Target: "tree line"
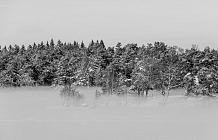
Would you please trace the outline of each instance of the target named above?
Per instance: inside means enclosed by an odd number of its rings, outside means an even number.
[[[199,50],[197,46],[195,45],[188,49],[184,49],[176,46],[169,46],[162,42],[155,42],[154,44],[150,44],[139,46],[133,43],[122,46],[121,42],[113,47],[106,47],[103,41],[92,41],[87,47],[83,42],[79,43],[75,41],[72,43],[64,43],[59,40],[55,44],[53,38],[49,41],[27,46],[22,45],[21,47],[17,45],[0,48],[0,86],[3,87],[40,86],[50,86],[54,85],[69,86],[73,85],[82,86],[97,86],[102,87],[103,92],[110,94],[117,93],[125,87],[133,89],[138,96],[147,96],[149,91],[153,89],[158,90],[163,95],[168,97],[170,90],[178,88],[186,88],[186,95],[197,95],[199,94],[211,96],[218,93],[218,51],[209,47],[205,47],[204,50]]]

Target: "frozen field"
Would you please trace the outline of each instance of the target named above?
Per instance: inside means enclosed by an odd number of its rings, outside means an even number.
[[[127,99],[114,96],[109,98],[105,97],[100,98],[95,103],[94,98],[95,89],[91,88],[84,88],[79,90],[85,95],[84,107],[63,106],[58,90],[46,88],[30,88],[28,89],[14,89],[0,90],[0,140],[218,140],[218,98],[201,98],[203,97],[186,99],[179,93],[182,91],[174,91],[174,96],[169,97],[168,102],[164,104],[161,96],[150,96],[147,100],[137,99],[129,96]],[[93,107],[94,103],[97,107]]]

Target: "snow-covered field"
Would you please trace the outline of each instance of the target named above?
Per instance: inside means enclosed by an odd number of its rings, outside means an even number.
[[[155,93],[146,100],[133,98],[129,96],[126,98],[111,96],[110,98],[103,97],[94,102],[94,98],[95,88],[81,88],[80,91],[85,95],[85,99],[83,107],[67,106],[63,106],[62,101],[59,95],[59,91],[49,88],[32,88],[24,89],[8,89],[0,90],[0,140],[218,140],[218,98],[201,98],[203,97],[185,99],[181,94],[180,96],[181,91],[172,91],[174,96],[170,96],[166,104],[164,104],[161,96],[156,96]]]

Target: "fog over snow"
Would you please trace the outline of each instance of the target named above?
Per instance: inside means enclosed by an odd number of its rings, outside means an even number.
[[[133,97],[129,95],[127,98],[114,96],[106,97],[102,97],[95,101],[94,98],[95,88],[79,88],[79,91],[85,95],[85,99],[82,106],[64,106],[58,89],[44,88],[23,88],[19,89],[0,89],[0,140],[73,140],[71,139],[79,140],[89,139],[90,140],[146,140],[216,140],[218,136],[217,130],[218,126],[218,110],[217,112],[218,102],[217,98],[200,97],[194,98],[186,98],[183,96],[181,91],[172,91],[167,103],[163,103],[163,98],[154,92],[150,94],[147,100]]]

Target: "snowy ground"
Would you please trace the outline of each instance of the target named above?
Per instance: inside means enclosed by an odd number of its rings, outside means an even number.
[[[59,91],[48,88],[32,88],[27,89],[14,89],[0,90],[0,140],[218,140],[218,98],[201,98],[203,97],[185,99],[181,94],[180,96],[181,91],[173,91],[172,96],[168,98],[168,102],[164,104],[161,96],[157,96],[154,94],[146,100],[138,99],[128,96],[127,99],[114,96],[110,97],[103,97],[94,102],[94,95],[95,89],[91,88],[84,88],[79,90],[85,95],[84,107],[63,106],[62,101],[59,95]],[[97,107],[93,107],[94,103]]]

